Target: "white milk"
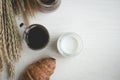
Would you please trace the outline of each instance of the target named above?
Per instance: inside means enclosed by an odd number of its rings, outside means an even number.
[[[58,40],[57,45],[58,50],[60,54],[66,57],[74,56],[80,54],[81,51],[83,46],[81,45],[83,45],[82,42],[82,41],[79,35],[75,33],[64,33],[66,34],[61,35]]]
[[[72,36],[65,36],[61,41],[61,45],[60,45],[62,50],[66,53],[69,54],[74,54],[74,51],[75,53],[78,46],[78,43],[76,39]]]

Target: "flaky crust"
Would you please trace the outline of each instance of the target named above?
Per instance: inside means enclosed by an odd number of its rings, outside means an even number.
[[[43,59],[38,61],[28,66],[28,67],[21,77],[20,78],[19,80],[50,80],[50,76],[54,73],[54,70],[56,66],[56,60],[53,58],[45,58]]]

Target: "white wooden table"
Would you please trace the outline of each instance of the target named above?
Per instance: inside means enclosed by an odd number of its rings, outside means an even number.
[[[44,25],[48,30],[50,34],[50,41],[46,48],[36,52],[34,51],[30,51],[25,45],[22,53],[22,56],[19,63],[16,64],[16,80],[18,80],[18,78],[23,71],[27,66],[28,65],[35,61],[44,57],[50,56],[56,58],[57,60],[57,66],[55,72],[51,77],[51,80],[120,80],[120,0],[62,0],[61,6],[54,12],[45,14],[41,13],[37,13],[35,18],[31,18],[30,20],[30,24],[32,24],[36,23]],[[75,57],[69,58],[65,58],[60,55],[57,50],[56,46],[56,42],[58,38],[61,34],[66,32],[75,32],[79,34],[82,38],[84,46],[84,48],[80,55]],[[18,24],[24,21],[20,20],[19,19]],[[3,80],[7,80],[4,78],[7,76],[3,76]]]

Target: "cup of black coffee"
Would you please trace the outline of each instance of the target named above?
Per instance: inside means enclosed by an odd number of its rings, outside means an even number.
[[[49,41],[49,35],[48,31],[43,25],[37,24],[33,24],[31,25],[25,29],[24,34],[24,39],[27,45],[30,49],[37,50],[44,48],[48,43]]]

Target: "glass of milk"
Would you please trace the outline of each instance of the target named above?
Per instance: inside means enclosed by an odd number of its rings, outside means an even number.
[[[69,57],[78,55],[79,53],[80,55],[80,51],[81,52],[83,47],[83,43],[81,37],[76,33],[66,33],[62,35],[61,35],[58,40],[57,45],[57,46],[59,53],[65,57]]]

